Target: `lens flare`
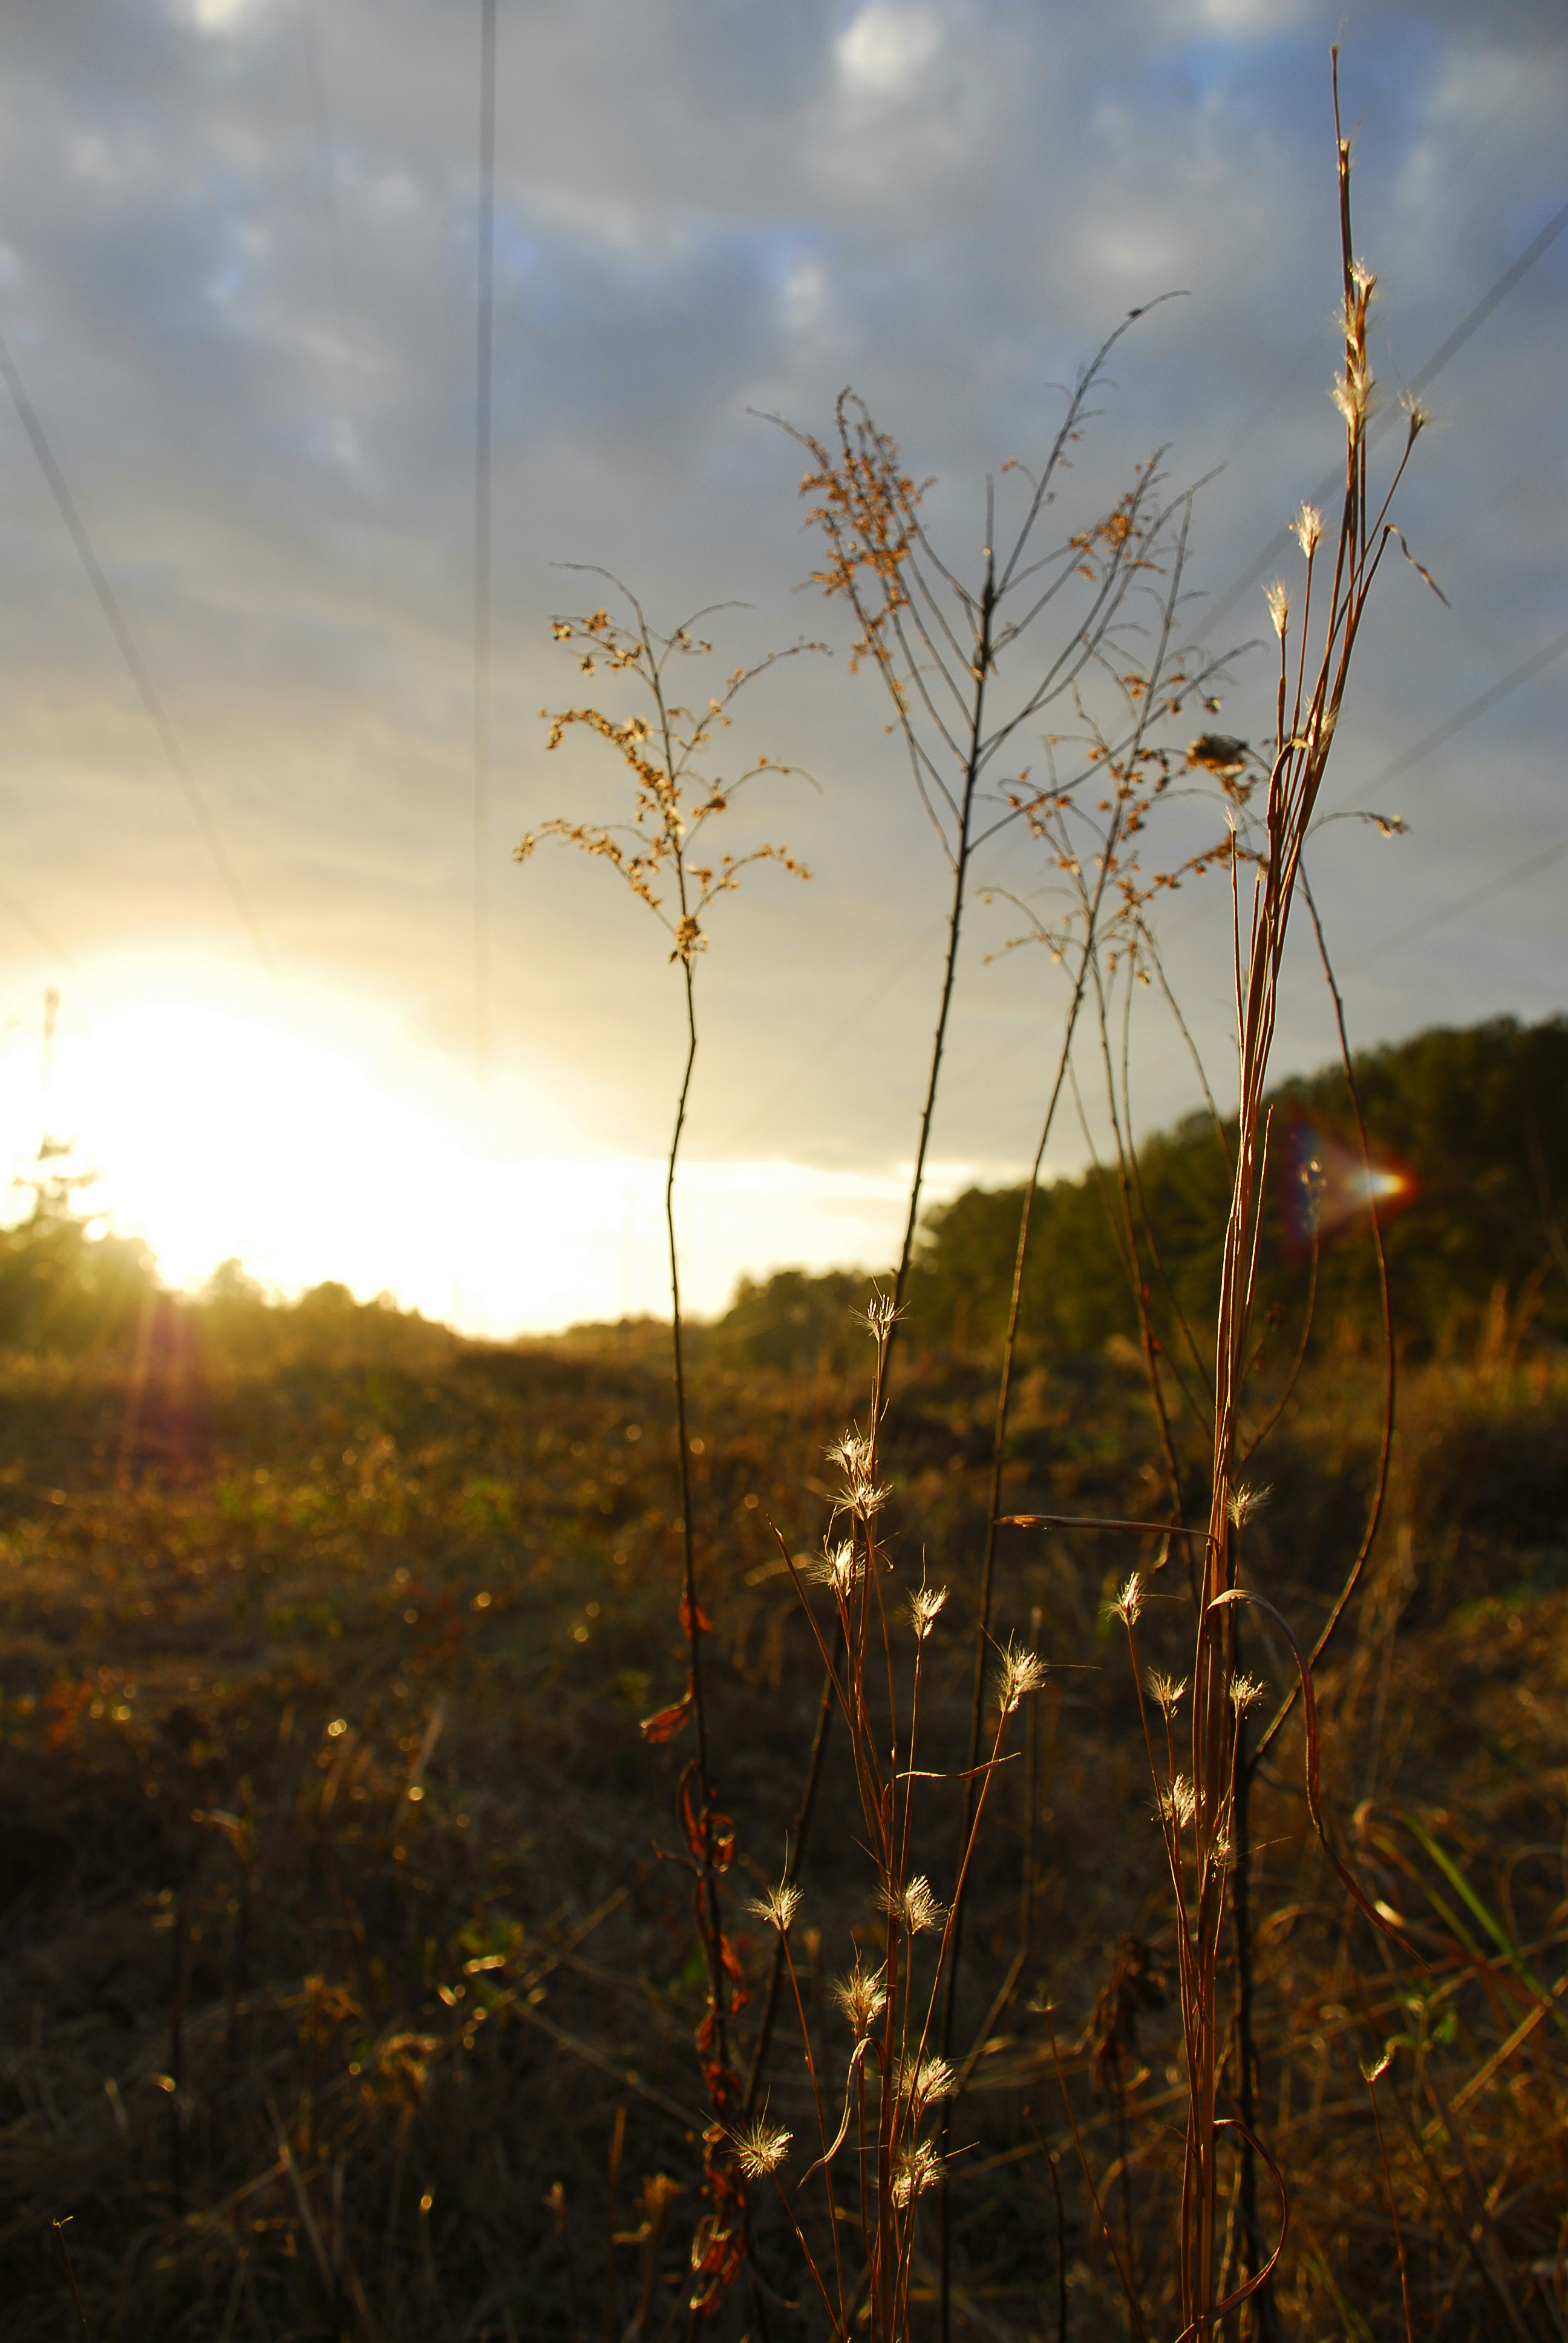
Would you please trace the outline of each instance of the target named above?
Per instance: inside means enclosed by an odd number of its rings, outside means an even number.
[[[1419,1184],[1412,1171],[1383,1151],[1362,1151],[1359,1142],[1349,1142],[1316,1123],[1301,1117],[1292,1123],[1286,1136],[1287,1231],[1292,1246],[1304,1250],[1345,1232],[1374,1213],[1381,1222],[1411,1203]]]

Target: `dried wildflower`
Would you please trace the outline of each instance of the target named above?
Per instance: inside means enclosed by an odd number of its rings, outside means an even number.
[[[1158,1671],[1151,1671],[1147,1679],[1149,1694],[1168,1717],[1172,1714],[1186,1689],[1186,1680],[1177,1683],[1169,1675]]]
[[[1364,2080],[1370,2085],[1374,2084],[1388,2069],[1392,2061],[1393,2046],[1392,2042],[1386,2045],[1380,2057],[1362,2066],[1361,2070]]]
[[[1239,1674],[1232,1677],[1229,1688],[1229,1697],[1238,1718],[1244,1715],[1263,1697],[1266,1687],[1261,1680],[1246,1674]]]
[[[886,2006],[886,1994],[880,1971],[868,1972],[858,1959],[854,1968],[832,1987],[833,1998],[859,2040],[867,2036]]]
[[[765,2118],[759,2118],[735,2137],[736,2158],[747,2177],[759,2178],[773,2173],[783,2161],[793,2135],[789,2130],[769,2124]]]
[[[1402,397],[1401,405],[1407,417],[1410,437],[1412,441],[1432,420],[1432,412],[1413,392],[1407,392]]]
[[[1265,597],[1269,610],[1271,621],[1278,637],[1282,640],[1286,631],[1290,604],[1289,591],[1282,581],[1275,580],[1265,588]]]
[[[801,1891],[791,1882],[785,1880],[766,1891],[761,1896],[750,1900],[747,1908],[755,1916],[775,1927],[782,1935],[787,1933],[802,1902]]]
[[[947,1587],[934,1588],[923,1584],[911,1592],[906,1604],[907,1614],[919,1642],[924,1642],[947,1600]]]
[[[1012,1714],[1024,1697],[1038,1690],[1045,1682],[1047,1668],[1036,1654],[1010,1639],[1002,1653],[995,1686],[998,1704],[1004,1716]]]
[[[1303,555],[1310,559],[1322,538],[1322,525],[1321,514],[1312,504],[1303,501],[1292,528]]]
[[[825,1540],[821,1554],[811,1557],[806,1565],[805,1575],[816,1583],[829,1586],[841,1600],[847,1598],[863,1574],[863,1559],[850,1540],[829,1545]]]
[[[883,1886],[879,1898],[883,1909],[895,1917],[907,1933],[913,1935],[939,1927],[945,1916],[945,1910],[923,1875],[904,1882]]]
[[[1221,777],[1234,776],[1245,768],[1250,753],[1249,744],[1239,737],[1215,733],[1205,733],[1197,737],[1189,744],[1186,753],[1189,763],[1201,766]]]
[[[956,2074],[949,2061],[941,2056],[931,2056],[906,2065],[900,2077],[900,2094],[909,2101],[918,2117],[930,2105],[951,2095],[956,2086]]]
[[[1345,376],[1332,386],[1332,397],[1347,424],[1355,433],[1363,429],[1373,409],[1375,380],[1363,359],[1353,354],[1347,354]]]
[[[1176,1775],[1168,1788],[1159,1791],[1157,1819],[1183,1828],[1191,1823],[1196,1812],[1196,1795],[1191,1781],[1183,1775]]]
[[[892,2201],[901,2209],[905,2209],[929,2189],[940,2185],[942,2177],[942,2160],[930,2140],[920,2139],[911,2144],[896,2158],[891,2184]]]
[[[1208,1854],[1209,1865],[1212,1869],[1223,1872],[1231,1868],[1234,1861],[1233,1843],[1229,1830],[1222,1828],[1216,1834]]]
[[[1142,1608],[1143,1594],[1141,1575],[1134,1571],[1124,1582],[1117,1600],[1111,1607],[1112,1615],[1120,1619],[1130,1628],[1136,1624]]]
[[[1239,1484],[1229,1493],[1226,1508],[1231,1520],[1236,1527],[1241,1528],[1266,1505],[1272,1493],[1270,1486],[1252,1486]]]

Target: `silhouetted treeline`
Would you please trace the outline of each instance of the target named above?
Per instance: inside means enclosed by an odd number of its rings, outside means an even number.
[[[1568,1018],[1526,1027],[1507,1017],[1466,1029],[1436,1029],[1355,1059],[1355,1075],[1373,1151],[1413,1175],[1413,1187],[1382,1217],[1395,1323],[1405,1348],[1428,1353],[1474,1341],[1488,1322],[1503,1335],[1568,1339]],[[1133,1248],[1157,1337],[1180,1367],[1189,1336],[1201,1356],[1211,1340],[1211,1312],[1231,1182],[1234,1126],[1202,1112],[1144,1141],[1124,1183],[1114,1161],[1038,1191],[1023,1294],[1021,1332],[1033,1353],[1083,1353],[1140,1334],[1131,1270]],[[1010,1296],[1023,1189],[970,1190],[928,1215],[909,1284],[909,1339],[929,1348],[986,1353],[998,1346]],[[1261,1325],[1272,1320],[1282,1345],[1298,1334],[1315,1273],[1301,1183],[1302,1136],[1357,1160],[1360,1149],[1344,1071],[1339,1064],[1277,1089],[1260,1262]],[[864,1275],[785,1271],[760,1284],[746,1281],[710,1338],[745,1364],[797,1372],[844,1361],[860,1344],[848,1316],[870,1286]],[[1318,1336],[1354,1349],[1377,1334],[1382,1311],[1367,1210],[1327,1229],[1317,1248],[1314,1319]]]

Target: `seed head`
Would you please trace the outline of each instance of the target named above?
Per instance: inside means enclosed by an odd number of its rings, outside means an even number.
[[[851,1430],[828,1452],[829,1461],[838,1466],[843,1477],[843,1485],[835,1502],[861,1520],[869,1520],[879,1510],[891,1493],[890,1486],[876,1484],[873,1476],[874,1457],[871,1442]]]
[[[1140,1574],[1133,1572],[1126,1580],[1116,1601],[1111,1606],[1112,1614],[1121,1620],[1129,1627],[1135,1625],[1141,1612],[1143,1598],[1142,1581]]]
[[[1380,2057],[1361,2066],[1363,2078],[1369,2085],[1375,2083],[1387,2070],[1392,2061],[1393,2046],[1391,2042],[1385,2047]]]
[[[996,1699],[1004,1716],[1014,1713],[1023,1698],[1039,1689],[1046,1680],[1047,1669],[1037,1654],[1010,1639],[1003,1650],[995,1685]]]
[[[788,1932],[802,1901],[801,1890],[791,1882],[784,1880],[749,1902],[747,1908],[754,1915],[777,1929],[781,1936]]]
[[[949,2061],[940,2056],[930,2056],[906,2065],[900,2077],[900,2092],[911,2105],[917,2120],[929,2106],[951,2095],[956,2086],[956,2075]]]
[[[863,1574],[863,1561],[850,1540],[829,1545],[825,1540],[821,1555],[810,1557],[804,1574],[814,1582],[830,1586],[840,1600],[846,1599]]]
[[[937,1928],[946,1916],[945,1910],[923,1875],[910,1880],[884,1886],[879,1898],[883,1909],[895,1918],[908,1934],[913,1935]]]
[[[891,1296],[878,1292],[873,1294],[864,1312],[852,1313],[866,1328],[879,1345],[885,1342],[899,1314]]]
[[[1173,1824],[1179,1828],[1185,1827],[1191,1822],[1196,1812],[1196,1795],[1192,1785],[1184,1775],[1176,1775],[1168,1788],[1159,1792],[1157,1819]]]
[[[1148,1689],[1151,1695],[1168,1717],[1173,1713],[1186,1688],[1186,1680],[1177,1683],[1169,1675],[1158,1671],[1151,1671],[1147,1678]]]
[[[1410,437],[1412,441],[1432,421],[1432,412],[1414,393],[1408,392],[1403,395],[1401,403],[1407,418]]]
[[[1322,538],[1322,518],[1318,509],[1309,503],[1303,502],[1292,528],[1303,555],[1310,558]]]
[[[886,2006],[886,1996],[881,1972],[868,1972],[858,1959],[854,1968],[832,1987],[833,1996],[858,2039],[865,2038]]]
[[[946,1602],[948,1591],[946,1587],[934,1589],[923,1584],[911,1592],[908,1599],[907,1613],[918,1640],[923,1642],[930,1634],[934,1622]]]
[[[735,2137],[736,2159],[748,2177],[758,2178],[773,2173],[783,2161],[793,2135],[789,2130],[771,2125],[763,2117],[755,2121]]]
[[[1288,590],[1282,581],[1276,580],[1264,589],[1271,619],[1277,636],[1282,640],[1286,630],[1290,605]]]
[[[891,2184],[891,2194],[895,2205],[904,2210],[930,2188],[940,2186],[942,2178],[942,2160],[930,2142],[921,2138],[910,2144],[896,2159]]]
[[[1266,1687],[1261,1680],[1244,1674],[1240,1674],[1231,1678],[1229,1689],[1229,1696],[1238,1719],[1263,1697]]]
[[[1240,1529],[1266,1505],[1272,1493],[1271,1487],[1239,1484],[1231,1491],[1227,1499],[1227,1511],[1233,1524]]]

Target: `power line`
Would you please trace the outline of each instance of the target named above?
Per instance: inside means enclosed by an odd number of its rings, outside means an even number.
[[[1387,952],[1470,908],[1550,868],[1568,855],[1568,838],[1563,838],[1544,852],[1536,852],[1499,877],[1422,916],[1382,940],[1365,952],[1342,964],[1342,973],[1348,974],[1365,967]]]
[[[100,607],[210,857],[262,963],[275,981],[280,980],[278,967],[133,636],[126,618],[98,559],[84,523],[5,339],[0,336],[0,371]]]
[[[1412,396],[1422,392],[1488,318],[1568,226],[1568,204],[1564,204],[1476,304],[1412,379],[1408,387]],[[1206,624],[1216,627],[1287,550],[1293,533],[1289,523],[1276,532],[1262,551],[1206,616]],[[1327,473],[1309,499],[1317,503],[1330,497],[1344,477],[1342,465]],[[1398,410],[1388,410],[1372,425],[1369,438],[1378,436]]]
[[[26,930],[48,955],[65,968],[75,969],[75,963],[29,910],[5,890],[0,888],[0,909]]]
[[[487,860],[490,776],[491,528],[495,123],[497,0],[481,0],[478,266],[476,385],[473,803],[474,847],[474,1039],[476,1080],[481,1087],[487,1079],[489,1051],[489,942]]]
[[[1498,682],[1487,689],[1419,741],[1400,754],[1362,788],[1375,789],[1405,771],[1498,703],[1502,699],[1552,663],[1568,649],[1568,629],[1535,652]]]

